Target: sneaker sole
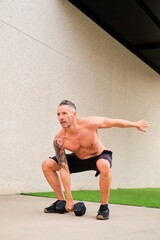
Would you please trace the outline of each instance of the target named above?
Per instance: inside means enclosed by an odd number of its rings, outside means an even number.
[[[109,218],[109,216],[105,218],[101,215],[99,215],[95,218],[98,220],[108,220]]]
[[[46,209],[44,209],[44,213],[59,213],[55,210],[56,211],[49,211]]]
[[[61,214],[68,213],[68,211],[66,209],[64,213],[59,213],[57,210],[49,211],[46,209],[44,209],[44,213],[57,213]]]

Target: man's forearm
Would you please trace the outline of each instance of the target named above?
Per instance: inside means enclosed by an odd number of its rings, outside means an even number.
[[[122,127],[126,128],[124,127],[128,128],[131,127],[129,128],[133,127],[137,128],[137,130],[141,131],[146,132],[146,128],[148,128],[150,126],[148,122],[149,121],[144,120],[140,120],[136,122],[132,122],[130,121],[117,119],[116,121],[115,119],[114,126],[117,127]]]
[[[125,120],[117,119],[115,119],[114,122],[114,126],[117,127],[123,127],[121,128],[125,127],[123,128],[127,127],[125,128],[132,127],[137,127],[137,122],[133,122]]]
[[[66,198],[67,200],[71,200],[73,199],[72,197],[71,190],[70,177],[70,173],[68,169],[68,167],[66,168],[61,168],[60,171],[60,175],[61,179],[65,192]]]
[[[70,173],[68,167],[67,159],[66,156],[64,148],[63,150],[62,148],[56,139],[53,142],[54,148],[56,153],[56,157],[58,162],[60,166],[60,175],[63,186],[65,191],[66,197],[67,201],[68,200],[72,199],[71,191],[70,180]]]

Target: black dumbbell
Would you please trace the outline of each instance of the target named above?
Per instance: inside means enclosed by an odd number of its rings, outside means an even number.
[[[76,216],[83,216],[84,215],[86,211],[86,207],[83,202],[78,202],[74,205],[74,209],[73,210]]]
[[[66,201],[64,200],[59,200],[58,202],[57,200],[56,207],[57,213],[63,214],[63,213],[67,212],[65,208],[66,204]]]
[[[76,216],[82,216],[84,215],[86,211],[86,207],[83,202],[76,202],[78,203],[74,204],[74,206],[73,210]],[[58,202],[57,200],[56,207],[57,213],[63,214],[63,213],[67,212],[66,208],[65,210],[66,202],[65,200],[59,200]]]

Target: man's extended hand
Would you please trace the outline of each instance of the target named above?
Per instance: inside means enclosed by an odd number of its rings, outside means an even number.
[[[137,122],[137,126],[136,126],[139,131],[141,131],[146,132],[146,128],[150,126],[148,122],[149,121],[143,120],[141,120]]]

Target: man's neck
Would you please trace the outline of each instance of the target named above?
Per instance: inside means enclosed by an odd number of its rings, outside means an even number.
[[[79,124],[78,126],[76,119],[74,123],[72,123],[72,125],[67,128],[64,129],[65,133],[69,134],[70,135],[74,135],[78,133],[80,128]]]

